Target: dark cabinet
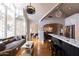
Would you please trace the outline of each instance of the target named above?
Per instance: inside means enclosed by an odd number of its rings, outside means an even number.
[[[53,42],[64,50],[64,55],[67,56],[79,56],[79,48],[74,46],[70,44],[60,40],[56,38],[52,37]]]

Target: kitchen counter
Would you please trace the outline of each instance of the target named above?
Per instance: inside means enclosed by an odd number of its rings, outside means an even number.
[[[69,44],[78,48],[79,48],[79,40],[77,39],[73,39],[62,36],[53,34],[48,34],[51,36],[58,39],[59,40],[60,40]]]

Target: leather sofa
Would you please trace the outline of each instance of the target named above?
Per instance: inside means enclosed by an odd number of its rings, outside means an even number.
[[[18,37],[14,37],[10,39],[7,39],[1,42],[0,40],[0,56],[15,56],[17,51],[19,50],[22,45],[26,42],[26,39],[22,36],[23,37],[20,36],[16,36]]]

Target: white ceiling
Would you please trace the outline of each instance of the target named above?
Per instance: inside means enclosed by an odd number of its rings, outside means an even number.
[[[61,11],[63,11],[66,16],[69,16],[75,13],[79,13],[79,3],[65,3],[60,7]]]
[[[35,14],[29,15],[31,14],[27,14],[30,19],[31,20],[35,22],[37,22],[46,14],[57,4],[55,3],[33,3],[32,6],[34,6],[36,10]]]
[[[60,18],[64,18],[76,13],[79,13],[79,9],[78,6],[79,8],[79,3],[64,3],[62,4],[58,7],[51,11],[45,18],[51,18],[55,17],[56,19],[56,13],[58,10],[61,11],[62,15],[61,14]]]

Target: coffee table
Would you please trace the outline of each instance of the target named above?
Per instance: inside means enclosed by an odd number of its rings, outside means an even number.
[[[22,55],[25,56],[31,56],[33,53],[33,48],[34,44],[33,41],[28,41],[21,47],[26,49],[26,52]]]

